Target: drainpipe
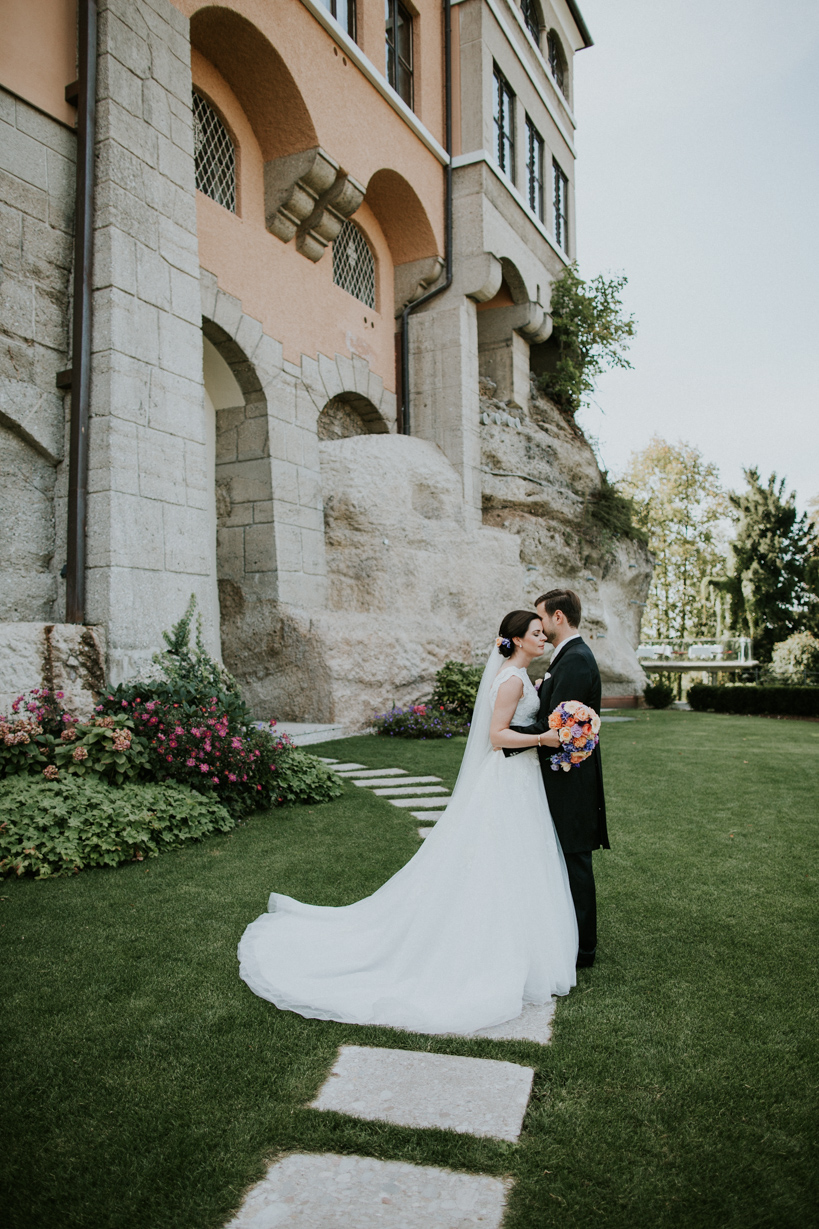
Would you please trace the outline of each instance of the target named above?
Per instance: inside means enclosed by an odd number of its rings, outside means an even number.
[[[405,435],[411,435],[410,408],[409,340],[408,320],[411,313],[450,287],[453,279],[453,255],[452,251],[453,217],[452,184],[452,84],[451,61],[451,0],[443,0],[444,20],[445,115],[445,147],[449,158],[444,170],[445,180],[445,280],[416,300],[406,305],[402,313],[401,340],[401,376],[402,430]]]
[[[90,396],[93,228],[97,58],[97,0],[80,0],[78,18],[78,81],[66,87],[66,100],[78,107],[75,214],[72,351],[72,369],[58,376],[58,386],[71,388],[66,585],[66,622],[82,624],[85,619],[86,517],[88,470],[88,431]]]

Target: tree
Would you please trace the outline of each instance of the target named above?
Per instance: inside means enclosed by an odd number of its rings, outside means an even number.
[[[625,317],[621,296],[628,279],[621,275],[606,279],[603,274],[584,282],[574,263],[563,270],[552,286],[551,306],[553,333],[547,344],[550,358],[549,367],[538,379],[539,389],[562,410],[574,415],[594,391],[595,380],[606,369],[614,366],[630,368],[631,364],[625,354],[636,327],[633,316]]]
[[[729,567],[720,584],[731,600],[731,622],[734,629],[753,638],[755,654],[761,661],[770,662],[774,646],[798,631],[816,629],[819,618],[819,600],[816,583],[819,573],[816,542],[807,513],[797,514],[795,493],[785,494],[785,479],[778,481],[774,473],[763,486],[757,468],[745,470],[747,491],[729,497],[738,514],[737,532],[730,544]]]
[[[647,534],[649,547],[655,557],[655,569],[643,619],[643,636],[664,639],[723,634],[724,624],[721,594],[711,582],[712,575],[725,569],[723,537],[730,506],[720,483],[717,466],[705,461],[698,449],[681,441],[674,445],[655,435],[642,451],[633,453],[619,486],[633,500],[636,522]]]

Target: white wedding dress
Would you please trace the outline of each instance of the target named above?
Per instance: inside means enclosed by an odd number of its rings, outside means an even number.
[[[267,910],[246,928],[239,945],[240,975],[253,992],[281,1007],[307,1017],[388,1026],[428,1033],[467,1033],[517,1018],[525,1004],[541,1004],[575,986],[577,927],[564,861],[546,799],[535,749],[508,758],[490,748],[489,723],[500,683],[517,673],[525,688],[513,721],[523,725],[536,719],[539,697],[524,670],[502,665],[504,659],[495,649],[484,672],[462,767],[447,810],[413,858],[372,896],[345,907],[313,906],[273,892]]]

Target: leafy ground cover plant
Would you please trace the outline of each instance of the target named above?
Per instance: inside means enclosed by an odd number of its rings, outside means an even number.
[[[236,821],[214,796],[207,798],[183,785],[171,782],[156,784],[127,782],[118,788],[96,776],[62,778],[43,782],[28,774],[20,774],[6,781],[0,799],[0,876],[29,874],[41,879],[96,866],[116,866],[125,862],[156,857],[162,850],[218,832],[228,832]]]
[[[437,739],[468,735],[470,722],[466,716],[446,712],[443,707],[422,704],[411,706],[406,709],[395,707],[382,714],[377,714],[371,723],[377,733],[393,737],[413,739]]]
[[[0,718],[0,778],[21,773],[41,773],[46,780],[55,780],[61,776],[95,774],[115,784],[135,779],[148,768],[147,744],[133,731],[133,723],[127,715],[98,717],[86,723],[61,709],[62,692],[50,693],[36,689],[17,698],[12,707],[12,719]]]

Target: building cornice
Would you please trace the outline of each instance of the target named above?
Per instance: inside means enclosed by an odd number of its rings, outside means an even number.
[[[301,0],[302,4],[325,29],[353,63],[436,158],[444,165],[448,164],[450,158],[442,146],[389,84],[386,79],[324,7],[313,0]]]
[[[594,45],[594,41],[585,22],[576,0],[566,0],[569,9],[576,26],[584,42],[584,50]]]
[[[526,215],[527,219],[531,222],[546,241],[563,264],[567,266],[571,263],[570,257],[559,247],[542,222],[530,209],[515,186],[500,169],[486,150],[480,150],[455,156],[452,161],[453,170],[472,165],[485,164],[492,172]]]

